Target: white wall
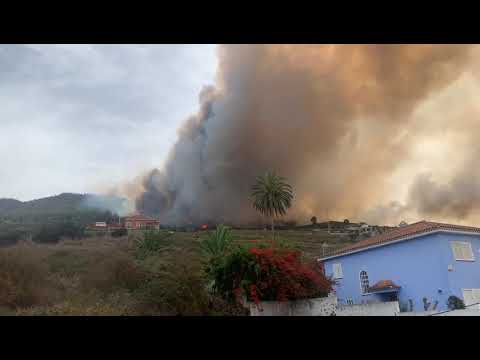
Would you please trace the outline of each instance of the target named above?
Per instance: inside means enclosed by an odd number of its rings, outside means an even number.
[[[400,311],[398,302],[388,302],[353,305],[339,305],[335,296],[323,298],[288,302],[261,302],[260,307],[262,311],[254,304],[249,304],[251,316],[396,316]]]
[[[447,312],[439,313],[432,316],[480,316],[480,311],[476,309],[465,309],[463,310],[456,310]]]
[[[337,306],[336,315],[339,316],[395,316],[400,313],[399,304],[396,300],[393,302],[385,302],[373,303],[350,305],[341,305]]]
[[[337,299],[334,295],[329,297],[297,301],[285,302],[268,301],[270,302],[261,302],[260,309],[254,304],[249,304],[251,316],[329,316],[336,312]]]
[[[432,315],[438,312],[436,311],[420,311],[418,312],[404,312],[397,314],[400,316],[425,316]]]

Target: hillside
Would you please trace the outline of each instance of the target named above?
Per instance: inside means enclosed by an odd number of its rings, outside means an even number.
[[[0,199],[0,214],[5,213],[9,213],[21,207],[24,204],[20,201],[15,199],[9,199],[3,198],[5,199]]]
[[[82,194],[65,193],[58,195],[24,202],[13,199],[0,199],[0,245],[11,244],[21,239],[31,237],[38,242],[54,242],[63,237],[81,237],[87,224],[97,221],[113,221],[116,217],[116,210],[121,209],[125,200],[120,198],[90,194]]]
[[[125,200],[121,198],[110,196],[104,196],[89,194],[61,193],[63,194],[38,199],[24,202],[13,199],[0,199],[0,216],[8,216],[13,217],[35,215],[58,214],[71,214],[76,212],[90,210],[94,209],[99,210],[116,212],[115,210],[120,209]]]

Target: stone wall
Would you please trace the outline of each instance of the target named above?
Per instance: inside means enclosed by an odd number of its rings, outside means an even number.
[[[398,302],[388,302],[352,305],[339,305],[335,296],[328,296],[330,297],[306,300],[286,302],[261,302],[259,307],[251,303],[249,305],[251,316],[394,316],[398,315],[400,311]]]
[[[330,316],[336,313],[337,298],[333,296],[328,297],[297,301],[283,302],[270,301],[268,302],[261,302],[259,307],[251,303],[249,304],[251,316]]]
[[[337,316],[397,316],[400,312],[399,303],[396,301],[392,302],[385,302],[371,303],[351,305],[341,305],[337,306],[336,313]]]

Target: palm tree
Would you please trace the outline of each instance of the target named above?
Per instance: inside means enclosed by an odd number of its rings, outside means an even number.
[[[252,191],[251,195],[253,202],[253,207],[263,215],[271,218],[271,224],[273,239],[275,241],[274,222],[274,217],[285,215],[287,210],[291,205],[293,198],[293,193],[292,188],[285,180],[285,179],[273,173],[267,173],[263,176],[258,176],[255,183],[252,187]]]
[[[214,233],[210,235],[207,239],[203,240],[200,245],[203,252],[206,256],[213,258],[221,256],[227,251],[230,246],[232,242],[232,235],[230,229],[222,224],[217,226],[217,227]]]

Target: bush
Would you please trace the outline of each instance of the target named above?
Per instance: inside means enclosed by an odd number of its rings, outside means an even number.
[[[40,243],[54,243],[59,242],[62,237],[65,237],[73,239],[78,239],[84,236],[84,228],[81,226],[72,222],[64,222],[62,223],[58,223],[43,225],[38,232],[33,235],[33,241]]]
[[[117,229],[111,232],[111,236],[116,238],[118,237],[127,236],[128,234],[128,230],[124,228],[120,228],[122,229]]]
[[[231,245],[232,241],[232,237],[231,232],[229,228],[223,225],[218,225],[215,231],[206,239],[201,242],[201,248],[204,254],[208,257],[215,257],[222,256],[228,250]]]
[[[18,248],[14,248],[0,251],[0,306],[12,308],[19,308],[42,304],[46,304],[50,302],[52,293],[51,292],[50,283],[47,279],[48,275],[48,270],[35,253],[31,252],[30,250]]]
[[[150,277],[149,281],[145,282],[143,287],[136,292],[135,295],[142,305],[145,313],[154,313],[162,315],[188,316],[207,315],[247,315],[249,311],[236,304],[230,304],[223,300],[208,293],[202,273],[199,264],[191,261],[192,256],[184,251],[179,251],[170,255],[170,261],[164,264]]]
[[[144,259],[150,255],[156,253],[163,248],[170,244],[166,240],[173,235],[169,232],[164,232],[151,231],[143,233],[143,237],[135,241],[135,249],[137,258]]]
[[[465,309],[465,305],[462,299],[461,299],[453,295],[449,297],[447,301],[447,305],[450,310]]]
[[[142,286],[147,279],[147,275],[139,266],[135,264],[133,260],[129,258],[127,254],[119,253],[112,253],[102,261],[92,264],[80,281],[82,288],[87,290],[91,289],[95,289],[105,293],[112,292],[119,289],[124,289],[132,291]]]
[[[304,299],[327,296],[332,289],[333,282],[326,278],[318,264],[303,264],[300,259],[300,252],[293,250],[270,247],[268,248],[239,248],[221,260],[210,264],[206,269],[207,274],[213,281],[213,288],[215,292],[220,294],[229,300],[239,300],[244,296],[250,301],[257,303],[261,301],[283,301]]]

